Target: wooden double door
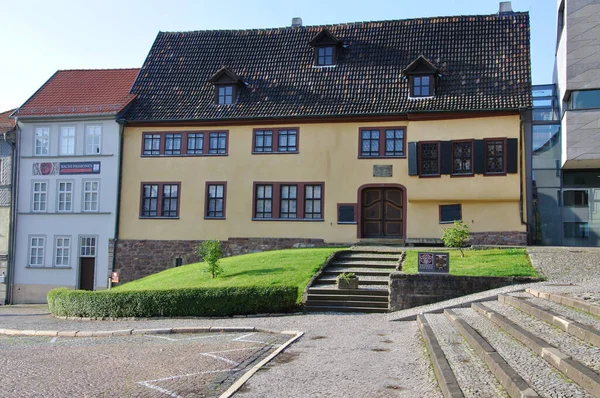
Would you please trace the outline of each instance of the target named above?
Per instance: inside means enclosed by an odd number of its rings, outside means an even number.
[[[362,203],[361,207],[362,227],[362,238],[376,238],[399,239],[403,239],[404,223],[403,215],[404,195],[403,189],[395,188],[367,188],[362,191]]]

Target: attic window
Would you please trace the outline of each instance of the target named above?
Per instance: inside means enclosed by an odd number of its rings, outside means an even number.
[[[218,104],[221,105],[228,105],[233,103],[233,86],[227,85],[229,86],[224,86],[218,87]]]
[[[239,95],[240,91],[244,86],[243,80],[230,70],[226,68],[222,68],[214,74],[214,75],[207,81],[213,85],[215,90],[214,95],[214,102],[218,105],[230,105],[235,104]]]
[[[309,43],[314,49],[314,66],[333,66],[337,64],[338,49],[342,46],[342,42],[326,29],[322,29]]]
[[[434,96],[436,87],[439,82],[440,75],[438,68],[422,55],[420,55],[403,70],[403,74],[408,78],[410,90],[408,95],[413,98],[421,98]]]
[[[422,76],[411,76],[411,97],[428,97],[433,95],[433,88],[432,84],[434,80],[433,75],[424,75]]]

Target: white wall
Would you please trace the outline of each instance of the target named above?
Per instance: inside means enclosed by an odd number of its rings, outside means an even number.
[[[110,265],[108,261],[108,241],[114,236],[118,175],[119,137],[119,126],[114,119],[99,120],[79,120],[69,119],[59,120],[19,121],[20,132],[17,141],[19,148],[19,159],[18,196],[14,291],[14,301],[26,302],[39,301],[39,297],[45,297],[43,290],[57,286],[78,287],[79,279],[79,236],[84,235],[97,236],[97,241],[94,289],[106,288]],[[52,163],[55,171],[59,165],[66,162],[100,162],[100,174],[61,174],[54,172],[49,175],[40,175],[39,163]],[[83,184],[85,180],[100,181],[98,212],[83,212]],[[41,267],[29,267],[29,238],[33,235],[45,237],[44,263]],[[89,125],[100,125],[102,134],[100,154],[85,155],[85,128]],[[61,126],[75,126],[75,155],[59,156],[59,133]],[[69,267],[55,267],[55,236],[71,236]],[[69,181],[73,183],[72,212],[58,212],[58,181]],[[49,156],[34,156],[34,132],[36,127],[48,127],[50,131]],[[33,209],[33,194],[32,190],[34,181],[44,181],[48,183],[46,206],[46,211],[36,213]]]

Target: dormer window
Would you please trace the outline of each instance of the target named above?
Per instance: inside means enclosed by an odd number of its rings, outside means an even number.
[[[233,103],[233,87],[231,86],[220,86],[222,87],[218,87],[218,104],[221,105],[228,105]]]
[[[321,66],[332,65],[333,65],[333,58],[334,48],[332,47],[319,47],[321,48],[317,48],[318,56],[317,61],[317,65]]]
[[[338,49],[342,46],[342,42],[328,31],[327,29],[323,29],[308,43],[314,47],[314,66],[333,66],[337,64]]]
[[[244,87],[244,82],[232,71],[226,68],[222,68],[214,74],[208,82],[214,85],[215,89],[214,102],[218,105],[231,105],[236,103],[242,87]]]
[[[433,76],[428,75],[424,76],[415,76],[411,78],[411,97],[427,97],[433,95],[433,90],[430,84],[434,81]]]
[[[431,97],[435,95],[436,85],[439,79],[440,75],[438,72],[438,68],[423,56],[421,55],[407,66],[403,71],[403,74],[408,78],[409,86],[409,96],[412,98],[418,98]]]

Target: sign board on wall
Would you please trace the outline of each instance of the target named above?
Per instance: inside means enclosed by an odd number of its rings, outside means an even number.
[[[85,174],[99,174],[101,169],[101,162],[97,161],[90,161],[86,162],[55,162],[33,163],[33,175],[62,175]]]
[[[447,274],[449,271],[449,252],[418,252],[418,273],[438,273]]]

